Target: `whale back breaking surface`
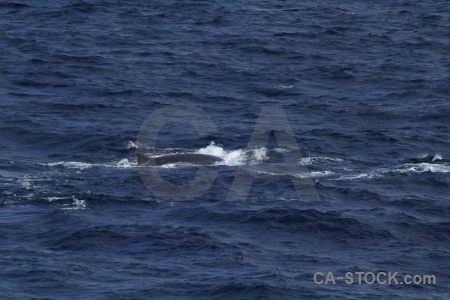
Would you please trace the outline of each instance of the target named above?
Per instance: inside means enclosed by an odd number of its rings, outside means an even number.
[[[150,157],[140,153],[136,153],[137,161],[139,166],[158,166],[167,164],[178,163],[187,163],[199,165],[210,165],[223,160],[219,157],[213,156],[211,155],[190,153],[192,154],[172,154],[154,157]]]

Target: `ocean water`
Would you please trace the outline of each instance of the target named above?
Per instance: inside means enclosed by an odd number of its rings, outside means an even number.
[[[262,1],[112,1],[18,1],[3,0],[0,9],[0,299],[374,299],[450,299],[450,98],[450,5],[448,1]],[[145,121],[173,105],[184,105],[187,117],[192,110],[201,110],[217,128],[204,135],[191,124],[176,119],[161,126],[155,146],[144,144],[138,138]],[[435,275],[437,284],[347,284],[342,281],[320,285],[313,281],[317,271],[342,276],[347,272],[398,272],[400,280],[404,275]],[[202,169],[186,163],[147,168],[136,165],[136,150],[155,154],[200,153],[219,156],[225,161]],[[186,186],[186,194],[204,185],[188,185],[205,170],[217,172],[210,188],[190,199],[173,199],[169,188],[166,196],[158,194],[143,183],[143,172],[151,171],[172,185]],[[248,147],[266,107],[288,120],[290,131],[273,130],[269,143]],[[243,200],[228,201],[238,174],[254,181]],[[298,180],[307,182],[317,197],[309,201],[296,189]],[[279,137],[294,136],[299,151],[285,147]],[[295,151],[296,159],[286,159]]]

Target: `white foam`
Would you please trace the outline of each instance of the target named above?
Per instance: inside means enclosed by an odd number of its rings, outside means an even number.
[[[442,156],[439,154],[437,154],[433,157],[432,162],[433,162],[442,160]]]
[[[127,149],[136,149],[139,147],[136,145],[137,144],[131,141],[128,141],[127,145]]]
[[[421,173],[425,172],[438,173],[449,173],[450,171],[450,165],[443,165],[427,163],[421,163],[417,164],[406,164],[400,167],[391,170],[392,172],[401,173]]]
[[[210,155],[219,157],[223,159],[223,162],[217,164],[222,164],[231,166],[235,166],[244,165],[247,159],[246,153],[247,152],[241,149],[228,151],[213,142],[211,142],[207,147],[197,150],[196,153]],[[258,153],[255,157],[256,161],[262,155],[262,153]]]
[[[280,148],[274,148],[273,150],[278,153],[284,153],[292,151],[290,150],[292,149]]]
[[[329,180],[346,180],[369,179],[378,178],[383,177],[390,173],[405,174],[424,173],[428,172],[435,173],[450,173],[450,165],[444,165],[428,163],[420,163],[416,164],[406,164],[398,166],[386,168],[382,168],[366,173],[348,175],[344,175],[334,179]]]
[[[50,202],[52,202],[60,200],[66,199],[69,197],[49,197],[46,199]]]
[[[290,89],[294,87],[291,85],[278,85],[278,88],[281,89]]]
[[[148,146],[137,141],[133,142],[134,141],[128,141],[127,144],[127,149],[151,149],[153,148],[149,147]]]
[[[264,147],[260,148],[257,148],[253,150],[253,157],[256,163],[257,162],[261,162],[267,159],[268,159],[267,153],[267,149]]]
[[[202,154],[211,155],[223,158],[227,155],[227,151],[225,151],[222,147],[218,146],[213,142],[211,142],[207,147],[197,150],[196,153]]]
[[[319,163],[330,162],[345,162],[345,160],[339,158],[321,157],[304,157],[306,158],[301,158],[299,162],[300,165],[305,165],[303,166],[311,165]]]
[[[83,169],[91,168],[96,166],[100,166],[97,164],[93,164],[81,162],[67,162],[61,161],[63,162],[57,162],[45,164],[44,165],[52,167],[58,166],[62,166],[66,168]]]
[[[327,170],[323,171],[316,171],[308,172],[293,174],[292,176],[296,178],[314,178],[327,176],[335,174],[334,172]],[[279,176],[290,175],[289,173],[281,172],[275,172],[259,170],[251,170],[252,173],[265,175],[274,176]]]
[[[166,164],[158,166],[157,166],[158,168],[167,169],[176,168],[182,166],[192,166],[192,164],[188,163],[168,163],[170,164]]]
[[[349,180],[366,179],[371,179],[375,178],[380,177],[380,174],[375,173],[377,172],[372,172],[370,173],[365,173],[349,175],[344,175],[334,179],[329,179],[332,180]]]
[[[323,171],[312,171],[312,172],[296,174],[295,177],[300,178],[314,178],[327,176],[335,174],[334,172],[327,170]]]
[[[26,189],[32,189],[33,186],[32,185],[30,181],[27,180],[29,179],[24,179],[21,181],[20,182],[23,188],[24,187]]]
[[[62,209],[65,210],[82,210],[86,209],[86,202],[85,200],[81,200],[74,197],[72,197],[73,201],[72,206],[68,206],[71,204],[67,204],[63,205]]]
[[[60,209],[67,210],[82,210],[86,209],[87,205],[85,200],[78,199],[74,196],[70,197],[49,197],[46,199],[50,202],[56,202],[62,200],[72,200],[72,203],[56,204],[58,206],[62,208]]]
[[[109,163],[99,164],[80,162],[73,161],[71,162],[65,162],[63,161],[44,164],[40,164],[40,165],[52,167],[62,166],[62,167],[70,169],[77,169],[81,170],[98,167],[117,168],[132,168],[136,166],[136,163],[130,163],[128,159],[124,158],[117,162],[113,162]]]
[[[131,164],[128,159],[125,158],[125,159],[120,160],[116,165],[117,167],[122,168],[130,168],[136,166],[132,164]]]

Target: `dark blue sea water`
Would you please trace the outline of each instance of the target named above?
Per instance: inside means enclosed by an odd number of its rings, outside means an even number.
[[[450,5],[448,1],[274,1],[161,1],[34,1],[0,0],[0,299],[374,299],[450,299],[450,101]],[[225,162],[204,168],[218,172],[211,188],[189,200],[178,201],[157,194],[143,184],[140,174],[149,168],[136,166],[136,151],[164,154],[201,152],[220,156]],[[155,148],[140,142],[137,137],[145,120],[173,104],[197,108],[210,117],[217,130],[205,135],[197,132],[191,123],[172,122],[162,126]],[[274,131],[268,144],[247,149],[263,107],[282,108],[302,155],[286,163],[286,154],[293,151],[280,144],[277,136],[289,136],[288,132]],[[338,276],[358,272],[399,272],[399,279],[408,274],[435,275],[435,285],[314,283],[315,272]],[[171,184],[187,184],[203,171],[192,165],[178,164],[150,168]],[[241,169],[245,178],[255,179],[245,200],[227,201],[234,179]],[[309,182],[318,197],[313,201],[300,198],[295,188],[298,178]]]

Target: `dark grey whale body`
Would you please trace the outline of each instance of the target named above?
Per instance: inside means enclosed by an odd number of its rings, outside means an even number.
[[[220,157],[212,156],[212,155],[189,153],[191,154],[172,154],[155,157],[149,157],[139,153],[136,153],[138,164],[138,166],[158,166],[167,164],[178,163],[188,163],[198,165],[211,165],[217,162],[224,161]]]

